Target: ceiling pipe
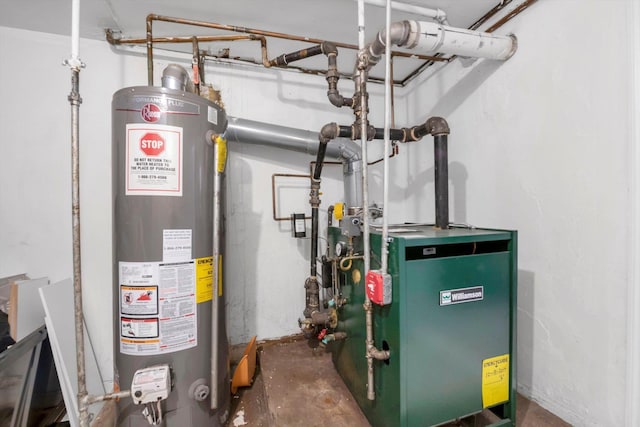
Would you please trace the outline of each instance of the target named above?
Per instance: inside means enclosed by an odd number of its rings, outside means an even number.
[[[446,26],[437,23],[422,21],[406,21],[393,22],[388,28],[390,35],[389,40],[390,44],[409,49],[421,50],[426,53],[438,53],[449,54],[466,57],[483,58],[498,60],[507,60],[514,54],[517,48],[517,38],[513,35],[502,36],[483,32]],[[379,32],[373,42],[366,46],[359,56],[359,66],[369,70],[379,62],[386,48],[386,38],[387,28]]]
[[[438,8],[428,8],[400,2],[396,1],[391,1],[391,9],[423,16],[433,19],[443,24],[448,25],[446,12]],[[388,3],[384,0],[362,0],[367,4],[380,7],[386,7]]]

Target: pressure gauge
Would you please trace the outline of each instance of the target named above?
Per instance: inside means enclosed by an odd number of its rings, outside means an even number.
[[[346,255],[346,247],[344,243],[342,242],[337,242],[335,248],[335,252],[336,256],[340,257]]]

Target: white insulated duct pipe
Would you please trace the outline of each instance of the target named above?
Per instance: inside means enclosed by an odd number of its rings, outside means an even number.
[[[415,49],[430,53],[442,53],[456,55],[464,57],[475,57],[499,60],[507,60],[514,54],[517,47],[515,36],[511,35],[505,36],[452,27],[431,22],[419,21],[414,21],[418,26],[417,32],[419,36],[415,45]]]
[[[398,11],[410,13],[430,18],[435,20],[443,24],[447,25],[447,15],[442,9],[436,8],[430,8],[408,4],[396,1],[391,1],[391,8]],[[385,0],[362,0],[367,4],[380,7],[386,7],[387,1]]]
[[[517,48],[517,40],[514,35],[503,36],[482,32],[452,27],[432,22],[408,20],[395,22],[388,26],[390,35],[389,44],[417,50],[427,54],[433,54],[438,53],[477,58],[484,58],[496,60],[505,60],[510,58],[515,52]],[[378,63],[387,46],[386,37],[387,29],[383,29],[377,35],[375,40],[368,45],[359,57],[359,61],[364,61],[368,70]]]

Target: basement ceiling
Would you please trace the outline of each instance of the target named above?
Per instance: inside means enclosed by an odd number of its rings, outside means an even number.
[[[110,29],[116,37],[121,39],[142,38],[146,37],[146,16],[153,14],[243,27],[356,45],[358,41],[357,16],[357,2],[353,0],[190,0],[82,0],[80,8],[80,35],[84,38],[105,40],[105,30]],[[0,26],[12,27],[69,36],[71,24],[71,0],[0,0]],[[521,4],[524,0],[404,0],[403,3],[445,10],[450,26],[468,28],[490,11],[499,8],[499,12],[478,29],[484,29]],[[233,42],[200,43],[200,48],[208,57],[223,60],[241,59],[245,62],[261,62],[260,43],[244,40]],[[205,35],[209,36],[239,34],[232,32],[154,21],[153,37]],[[385,24],[385,7],[365,5],[366,41],[370,41]],[[394,57],[394,80],[405,81],[428,61],[423,59]],[[268,37],[268,59],[312,46],[308,43]],[[356,52],[351,49],[339,49],[338,68],[346,76],[352,72]],[[297,61],[294,65],[313,70],[326,70],[326,60],[323,56]],[[191,44],[163,44],[154,45],[154,51],[191,52]],[[418,15],[393,10],[392,21],[407,19],[429,20]],[[385,67],[375,67],[371,74],[374,78],[383,76]],[[138,50],[145,46],[140,44]]]

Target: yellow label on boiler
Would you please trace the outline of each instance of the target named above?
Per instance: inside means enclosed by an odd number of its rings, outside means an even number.
[[[196,258],[196,302],[199,303],[212,300],[213,294],[213,257]]]
[[[509,400],[509,383],[510,361],[509,354],[502,355],[483,360],[482,365],[482,399],[484,408],[490,407]]]

